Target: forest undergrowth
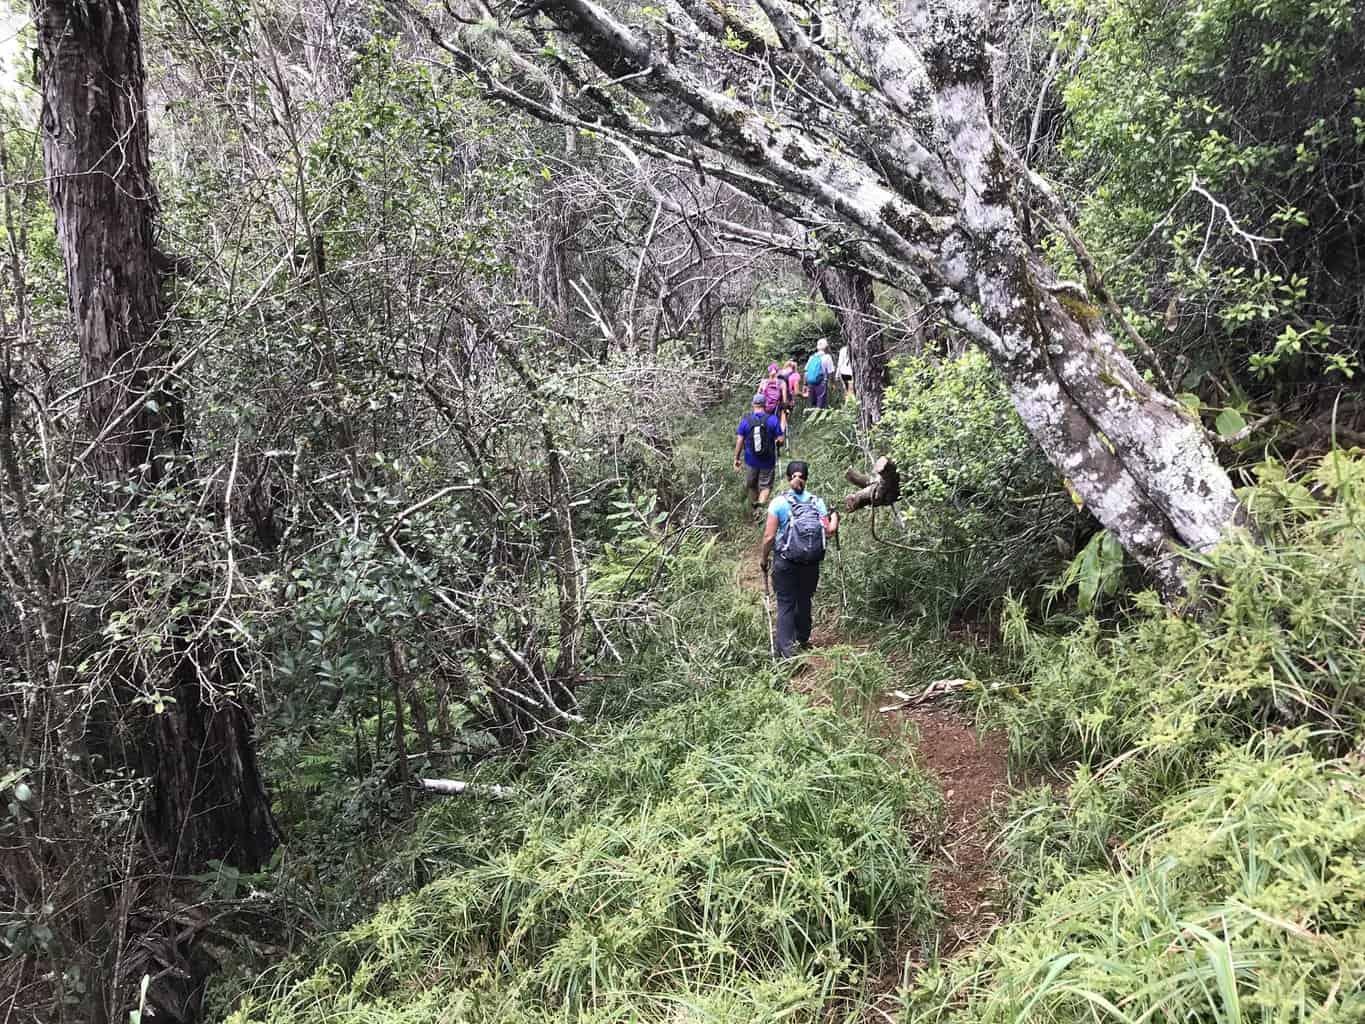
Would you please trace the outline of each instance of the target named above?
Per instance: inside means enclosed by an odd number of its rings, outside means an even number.
[[[889,684],[889,671],[880,656],[847,649],[833,651],[823,672],[830,684],[818,699],[786,685],[788,672],[772,664],[762,603],[735,572],[757,529],[729,495],[736,486],[724,458],[733,427],[717,420],[678,448],[678,463],[704,494],[722,490],[717,521],[686,536],[627,537],[600,557],[590,571],[593,600],[634,605],[636,627],[613,641],[628,653],[620,671],[581,695],[588,723],[521,763],[489,767],[474,781],[511,787],[508,800],[448,800],[425,811],[400,855],[423,862],[411,875],[435,879],[306,955],[264,975],[231,1018],[236,1022],[813,1019],[835,1008],[851,1020],[884,973],[889,950],[935,943],[939,909],[928,874],[944,816],[941,791],[905,750],[905,735],[877,735],[856,725],[868,702]]]
[[[1308,470],[1264,462],[1246,495],[1264,532],[1208,555],[1187,609],[1172,611],[1142,592],[1093,613],[1061,613],[1038,592],[961,607],[943,601],[943,580],[918,588],[904,564],[916,554],[877,543],[853,516],[822,577],[816,633],[829,645],[793,665],[774,666],[751,561],[755,535],[727,469],[730,417],[718,413],[675,447],[675,471],[712,496],[707,526],[623,540],[592,565],[593,600],[631,603],[637,613],[620,669],[582,695],[588,722],[519,763],[489,764],[474,781],[511,787],[510,798],[441,801],[424,811],[401,849],[429,882],[257,980],[230,1019],[234,1024],[367,1021],[1194,1020],[1365,1020],[1365,873],[1365,654],[1365,458],[1336,451]],[[993,837],[982,853],[1003,884],[975,893],[969,910],[945,894],[942,861],[952,842],[950,783],[924,759],[935,723],[963,724],[959,713],[1006,734],[1015,798],[969,824]],[[857,458],[839,409],[797,432],[794,452],[816,462],[812,489],[834,499],[841,465]],[[877,711],[892,690],[916,694],[939,679],[957,680],[954,706],[914,719]],[[964,912],[988,922],[960,941]]]

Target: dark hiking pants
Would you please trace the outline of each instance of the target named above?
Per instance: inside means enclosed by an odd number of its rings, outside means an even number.
[[[828,400],[828,385],[827,381],[823,381],[817,384],[809,384],[810,407],[814,408],[826,408]]]
[[[777,602],[776,652],[779,657],[788,657],[795,653],[794,647],[809,645],[812,619],[812,599],[818,586],[819,563],[795,563],[778,556],[773,560],[772,587]]]

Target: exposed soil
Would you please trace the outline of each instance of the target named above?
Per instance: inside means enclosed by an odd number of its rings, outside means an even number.
[[[904,717],[913,722],[921,736],[917,753],[923,766],[936,777],[946,799],[945,829],[938,862],[933,871],[933,881],[945,904],[946,919],[940,954],[949,957],[977,943],[997,925],[996,898],[1000,883],[992,841],[995,804],[1004,798],[1007,788],[1005,737],[999,733],[981,733],[955,710],[943,707],[921,707],[888,713],[887,717]]]

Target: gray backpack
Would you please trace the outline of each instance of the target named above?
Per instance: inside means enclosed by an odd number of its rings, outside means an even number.
[[[826,537],[821,515],[813,499],[799,502],[788,498],[789,518],[776,544],[777,553],[788,561],[798,563],[817,563],[824,558]]]

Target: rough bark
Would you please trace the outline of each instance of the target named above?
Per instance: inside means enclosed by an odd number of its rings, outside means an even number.
[[[186,455],[183,401],[173,384],[173,354],[159,333],[167,313],[159,275],[166,263],[156,245],[157,197],[150,171],[138,0],[37,0],[33,9],[39,51],[44,155],[82,369],[84,421],[91,435],[89,458],[94,476],[108,486],[108,502],[125,507],[137,504],[149,488],[173,482]],[[133,761],[154,780],[147,811],[148,834],[178,871],[218,858],[251,870],[266,861],[277,839],[268,801],[256,764],[249,711],[236,700],[235,659],[188,647],[179,652],[170,680],[124,680],[132,686],[168,689],[175,699],[158,715],[145,710]],[[168,524],[160,541],[168,551],[176,544],[174,524]]]
[[[849,346],[855,391],[859,404],[859,423],[864,430],[869,429],[880,420],[883,402],[887,357],[883,332],[878,329],[873,310],[873,278],[863,270],[829,266],[808,258],[802,261],[808,279],[818,288],[825,303],[835,316],[843,343]]]
[[[1200,424],[1142,379],[1093,308],[1064,298],[1070,290],[1026,243],[1011,168],[1023,165],[992,130],[987,102],[989,69],[983,8],[973,0],[911,0],[893,22],[878,4],[849,5],[839,31],[810,36],[802,26],[803,8],[776,0],[756,0],[781,44],[765,43],[764,58],[782,73],[772,85],[751,82],[742,90],[715,89],[716,63],[732,61],[735,75],[748,74],[715,31],[702,0],[677,0],[671,10],[692,48],[664,49],[645,30],[628,26],[591,0],[550,0],[534,5],[578,45],[599,76],[580,109],[580,123],[728,182],[810,231],[832,252],[822,262],[859,268],[921,294],[990,356],[1027,428],[1085,504],[1172,596],[1183,588],[1177,548],[1207,549],[1245,516]],[[601,90],[627,90],[646,103],[649,114],[642,117]],[[491,82],[497,94],[545,116],[545,112],[504,83]]]

